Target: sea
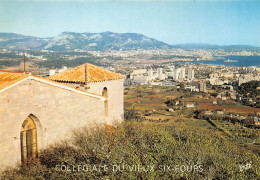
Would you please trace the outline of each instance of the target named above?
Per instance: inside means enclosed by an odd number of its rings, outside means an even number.
[[[219,65],[231,66],[244,67],[255,66],[260,67],[260,56],[226,56],[225,59],[221,60],[207,61],[192,61],[190,62],[195,63],[210,64]],[[223,62],[227,60],[229,60],[227,59],[238,61],[236,62]]]

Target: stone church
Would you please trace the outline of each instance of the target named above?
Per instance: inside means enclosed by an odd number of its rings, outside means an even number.
[[[41,149],[45,148],[52,144],[65,138],[70,134],[71,130],[81,127],[102,124],[112,125],[114,121],[123,121],[123,86],[124,76],[90,64],[84,64],[79,66],[51,76],[47,78],[38,77],[34,75],[23,73],[4,71],[0,71],[0,165],[0,169],[10,166],[14,166],[17,163],[36,158]]]

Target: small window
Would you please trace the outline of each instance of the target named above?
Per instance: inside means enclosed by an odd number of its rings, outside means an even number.
[[[105,117],[108,117],[108,94],[107,89],[108,88],[104,87],[102,93],[102,97],[103,95],[106,99],[105,103],[104,101],[105,109]]]

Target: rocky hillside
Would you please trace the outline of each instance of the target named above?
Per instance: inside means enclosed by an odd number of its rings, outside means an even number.
[[[48,39],[46,39],[30,36],[26,36],[18,34],[12,33],[0,33],[0,48],[17,49],[21,50],[40,49],[46,45],[48,41]]]
[[[30,36],[26,36],[10,33],[0,33],[0,47],[4,48],[21,49],[44,49],[56,51],[72,51],[76,49],[83,50],[95,50],[99,51],[108,50],[121,50],[148,49],[159,49],[170,48],[171,46],[163,42],[148,37],[141,34],[133,33],[115,33],[111,32],[95,33],[82,33],[68,32],[64,32],[57,36],[47,39],[39,38]]]

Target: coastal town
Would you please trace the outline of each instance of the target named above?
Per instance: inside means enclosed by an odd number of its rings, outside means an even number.
[[[213,49],[164,49],[117,51],[113,50],[109,51],[90,51],[76,50],[72,52],[57,52],[45,50],[39,51],[21,51],[6,49],[1,49],[0,60],[2,69],[13,71],[29,72],[43,77],[47,77],[64,71],[73,67],[79,63],[83,63],[88,62],[96,64],[109,70],[124,74],[126,77],[124,84],[126,91],[132,88],[140,87],[159,88],[155,91],[150,93],[160,94],[160,88],[165,87],[171,89],[175,89],[172,96],[167,97],[164,101],[171,101],[175,103],[170,107],[163,102],[164,108],[164,115],[171,111],[171,115],[181,114],[173,109],[199,109],[204,111],[200,114],[211,116],[214,115],[221,116],[236,117],[239,121],[243,119],[250,119],[247,125],[256,127],[260,126],[260,112],[259,83],[254,83],[255,93],[244,93],[238,88],[243,84],[260,81],[260,66],[233,66],[233,64],[240,63],[236,60],[230,58],[235,57],[252,57],[260,55],[260,50],[235,50]],[[168,119],[172,116],[166,116],[164,118],[150,118],[154,116],[157,117],[159,115],[153,112],[154,108],[149,108],[139,112],[142,117],[148,119]],[[142,97],[134,100],[130,96],[125,96],[126,110],[131,110],[127,106],[127,101],[142,104]],[[217,61],[222,61],[223,64],[213,64]],[[140,91],[137,96],[142,96],[143,92]],[[181,92],[180,96],[175,95]],[[205,64],[206,60],[210,64]],[[149,117],[146,116],[148,111]],[[198,99],[194,100],[195,96]]]

